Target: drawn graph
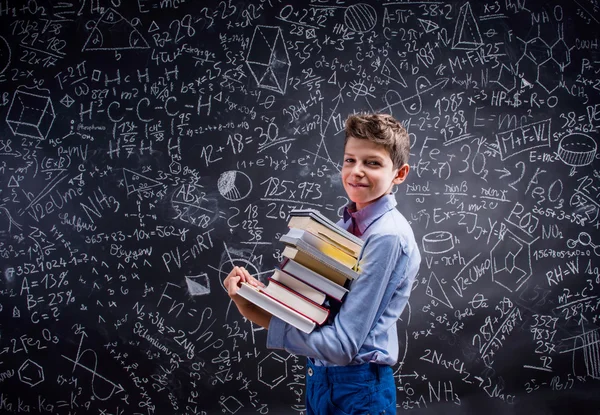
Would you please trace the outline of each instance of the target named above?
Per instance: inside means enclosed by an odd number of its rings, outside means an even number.
[[[565,350],[561,350],[560,353],[572,353],[573,374],[579,376],[589,376],[595,379],[600,379],[600,329],[597,328],[592,330],[586,331],[584,324],[585,317],[580,320],[581,334],[566,338],[562,341],[572,341],[573,347]]]

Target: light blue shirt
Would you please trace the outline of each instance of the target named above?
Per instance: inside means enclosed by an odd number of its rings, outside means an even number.
[[[399,348],[396,323],[408,301],[413,283],[421,262],[421,257],[410,225],[404,217],[395,207],[397,203],[393,195],[385,195],[373,203],[356,212],[354,203],[347,204],[343,217],[337,224],[359,236],[364,242],[359,258],[360,276],[354,280],[337,314],[326,324],[307,334],[275,317],[271,318],[267,338],[267,347],[273,349],[284,349],[291,353],[312,358],[316,366],[332,366],[355,365],[371,362],[393,366],[397,361]]]

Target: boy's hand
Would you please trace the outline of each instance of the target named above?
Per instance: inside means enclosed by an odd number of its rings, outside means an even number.
[[[237,307],[239,311],[245,318],[262,327],[268,329],[272,315],[241,296],[237,294],[240,288],[242,282],[246,282],[256,287],[265,287],[262,283],[250,275],[250,274],[245,268],[235,266],[223,282],[223,284],[228,293],[228,294]]]
[[[226,278],[223,283],[226,290],[231,299],[239,305],[243,305],[243,303],[248,301],[237,295],[239,289],[242,282],[246,282],[256,287],[264,286],[261,282],[252,277],[246,269],[242,267],[235,266]]]

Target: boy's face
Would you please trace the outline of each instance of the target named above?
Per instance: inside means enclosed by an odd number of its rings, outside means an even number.
[[[409,168],[408,163],[399,168],[395,168],[388,152],[383,146],[364,139],[357,139],[353,137],[349,137],[345,147],[344,160],[342,170],[342,181],[346,192],[350,200],[356,203],[357,211],[377,200],[384,195],[390,193],[393,185],[402,183],[408,174]]]

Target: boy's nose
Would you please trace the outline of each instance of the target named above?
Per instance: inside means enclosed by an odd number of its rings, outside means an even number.
[[[353,168],[353,174],[357,176],[361,176],[364,175],[362,164],[358,163],[357,162]]]

